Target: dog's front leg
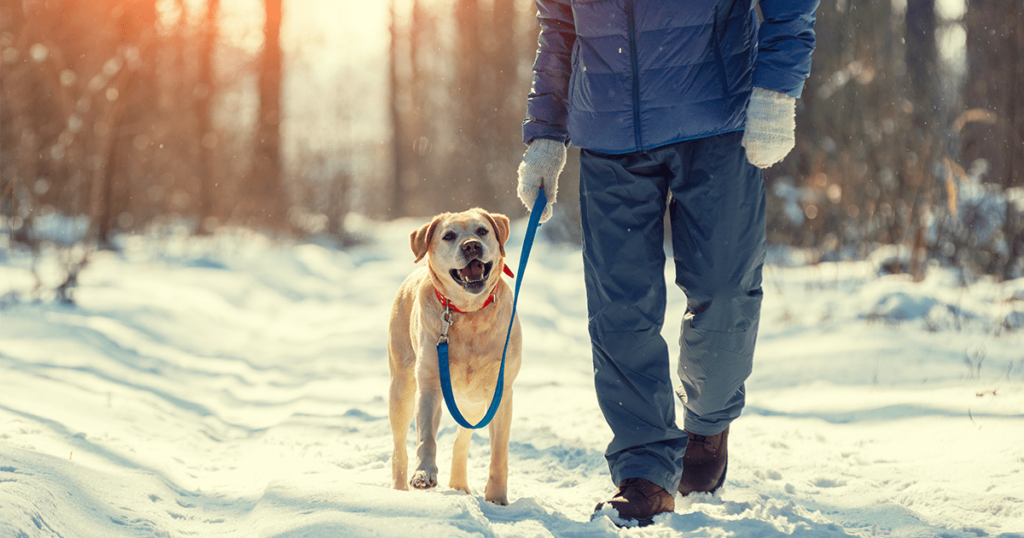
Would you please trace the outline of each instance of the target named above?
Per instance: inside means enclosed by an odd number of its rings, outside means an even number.
[[[459,426],[456,439],[454,443],[453,455],[449,488],[470,494],[468,483],[467,462],[471,439],[473,434],[472,430]]]
[[[512,389],[510,385],[504,389],[503,399],[493,420],[489,425],[491,455],[489,475],[485,490],[485,500],[501,506],[508,505],[507,493],[508,455],[512,414]]]
[[[438,483],[437,479],[438,475],[436,463],[436,437],[442,412],[441,405],[443,400],[437,378],[432,381],[420,379],[415,417],[418,440],[417,453],[417,467],[410,481],[411,486],[420,489],[427,489],[436,487]]]

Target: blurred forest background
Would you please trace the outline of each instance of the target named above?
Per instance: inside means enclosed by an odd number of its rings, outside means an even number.
[[[334,0],[354,7],[341,15],[315,12],[317,3],[306,0],[0,0],[0,229],[3,248],[37,248],[56,239],[42,231],[54,218],[80,223],[81,232],[65,242],[87,249],[111,248],[116,234],[186,225],[192,234],[208,234],[223,226],[250,227],[282,234],[325,237],[343,246],[359,239],[345,226],[355,214],[378,220],[427,215],[479,205],[518,218],[526,213],[515,195],[515,171],[522,156],[521,127],[538,33],[533,0]],[[884,243],[906,247],[893,269],[920,276],[929,259],[962,268],[965,275],[1024,276],[1024,0],[821,0],[813,70],[798,106],[796,150],[767,172],[770,241],[805,248],[818,260],[857,257]],[[573,157],[562,177],[556,218],[542,230],[556,240],[579,241],[578,170]]]

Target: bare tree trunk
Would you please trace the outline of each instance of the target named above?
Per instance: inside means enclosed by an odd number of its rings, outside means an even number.
[[[111,246],[110,237],[113,218],[112,199],[113,184],[118,166],[117,158],[118,150],[118,133],[123,122],[125,107],[123,103],[116,103],[113,113],[108,116],[110,121],[106,124],[109,133],[106,138],[103,165],[95,170],[91,192],[91,201],[90,218],[92,234],[99,249],[107,249]]]
[[[213,61],[218,35],[218,20],[220,9],[220,0],[208,0],[207,9],[201,29],[202,42],[199,52],[199,70],[196,90],[194,94],[200,144],[199,174],[198,233],[212,233],[212,219],[216,197],[216,185],[213,162],[214,152],[218,142],[217,136],[213,128],[211,103],[216,87],[213,65]]]
[[[22,202],[21,198],[23,192],[31,196],[31,190],[26,187],[37,178],[37,158],[39,151],[38,136],[28,121],[20,113],[14,124],[20,135],[16,150],[15,169],[10,185],[11,207],[11,239],[27,244],[33,244],[33,239],[30,235],[35,207],[30,197],[27,209],[20,206]]]
[[[968,76],[965,88],[965,103],[967,108],[980,108],[994,112],[998,120],[995,124],[971,123],[964,128],[961,157],[966,167],[979,158],[988,162],[987,180],[1007,187],[1024,185],[1024,109],[1024,34],[1020,27],[1024,22],[1024,11],[1016,0],[970,0],[966,18],[967,34]]]
[[[937,131],[936,116],[938,95],[937,90],[938,59],[937,54],[935,0],[908,0],[905,18],[906,28],[905,35],[907,60],[906,60],[908,79],[910,86],[910,94],[914,108],[915,129]]]
[[[935,0],[908,0],[905,18],[906,61],[911,103],[913,107],[912,120],[913,129],[909,133],[908,141],[914,158],[907,160],[902,176],[904,192],[902,198],[906,206],[906,215],[896,235],[898,242],[911,244],[910,274],[917,281],[923,279],[924,260],[926,253],[923,240],[924,215],[928,213],[932,202],[935,179],[932,173],[932,163],[938,156],[940,126],[938,119],[938,59],[937,52]]]
[[[26,94],[25,68],[19,64],[7,64],[3,69],[3,76],[0,80],[0,104],[0,138],[6,146],[0,145],[5,157],[11,155],[12,173],[6,174],[0,173],[0,207],[2,209],[4,200],[9,200],[9,239],[12,243],[16,241],[28,242],[27,223],[21,221],[20,193],[22,189],[20,184],[35,175],[33,171],[38,152],[35,133],[29,121],[29,101]],[[3,13],[0,23],[0,31],[17,35],[24,31],[25,19],[22,2],[10,0],[0,0],[0,9]],[[9,176],[10,180],[5,182],[5,176]],[[10,148],[15,147],[12,156]],[[0,217],[5,216],[0,211]]]
[[[283,184],[280,150],[281,92],[283,67],[280,34],[282,15],[282,0],[265,0],[266,19],[264,33],[264,45],[259,64],[258,85],[259,101],[252,172],[250,178],[253,194],[249,216],[280,230],[285,227],[288,204]]]
[[[152,124],[147,113],[156,97],[153,73],[147,70],[152,60],[151,56],[157,13],[155,0],[141,0],[127,5],[120,13],[118,47],[118,58],[120,69],[107,93],[107,99],[113,102],[105,125],[108,133],[107,146],[101,146],[104,165],[97,168],[91,193],[92,232],[99,248],[110,248],[114,220],[120,212],[128,208],[135,186],[130,166],[146,159],[141,150],[149,146],[147,133]],[[135,124],[126,124],[126,117],[135,120]],[[115,189],[115,183],[119,178],[122,183]],[[143,135],[137,142],[135,136]]]
[[[1019,186],[1024,185],[1024,27],[1024,9],[1019,2],[1006,2],[1008,12],[1008,18],[1013,21],[1010,28],[1009,45],[1007,52],[1009,66],[1008,75],[1010,79],[1008,94],[1010,98],[1007,104],[1009,129],[1010,135],[1007,140],[1009,168],[1013,174],[1008,174],[1004,183],[1004,187]]]
[[[455,5],[457,66],[455,79],[454,100],[458,107],[456,114],[458,121],[458,147],[455,152],[455,163],[450,176],[457,184],[455,189],[466,193],[466,198],[460,203],[486,207],[492,205],[495,197],[486,169],[486,149],[483,144],[483,115],[484,111],[481,78],[485,68],[483,43],[480,32],[481,24],[481,12],[478,0],[458,0]]]
[[[1021,27],[1024,22],[1024,11],[1019,2],[1007,1],[1008,17],[1013,22],[1010,27],[1008,58],[1009,68],[1009,101],[1007,105],[1007,121],[1009,125],[1007,145],[1008,172],[1004,180],[1004,189],[1024,186],[1024,117],[1024,50],[1024,31]],[[1008,244],[1008,252],[1007,259],[1002,269],[1002,278],[1007,279],[1017,278],[1024,269],[1019,266],[1019,262],[1024,256],[1024,210],[1011,201],[1007,201],[1006,208],[1004,231]]]
[[[521,123],[526,108],[518,105],[523,104],[523,97],[528,91],[528,87],[519,85],[515,21],[517,13],[514,0],[493,0],[493,14],[491,24],[488,68],[491,72],[492,87],[486,92],[491,96],[487,112],[494,115],[489,122],[494,127],[483,131],[488,140],[488,179],[497,198],[489,202],[491,206],[506,212],[516,209],[521,205],[515,193],[516,170],[521,156]]]
[[[434,48],[436,31],[435,20],[424,6],[422,0],[413,0],[410,27],[408,33],[409,89],[410,109],[407,113],[405,147],[409,154],[406,164],[408,171],[403,187],[407,202],[424,199],[424,180],[431,174],[433,151],[436,142],[438,125],[435,108],[430,100],[430,90],[433,83],[437,80],[438,74],[423,66],[428,65],[432,54],[436,56],[437,52]],[[431,213],[422,209],[413,204],[407,203],[405,209],[407,214]]]
[[[390,118],[392,130],[392,182],[389,201],[386,208],[386,217],[393,220],[405,214],[405,195],[404,180],[407,170],[405,135],[403,112],[400,106],[401,94],[401,86],[398,74],[398,48],[399,32],[394,0],[390,0],[390,35],[388,75],[389,101]]]
[[[40,4],[30,5],[8,1],[1,4],[0,31],[13,38],[9,46],[16,52],[17,61],[4,64],[0,78],[2,105],[0,109],[0,127],[2,134],[0,164],[6,165],[0,175],[10,176],[10,182],[5,187],[0,176],[0,203],[5,195],[10,199],[11,239],[38,248],[38,241],[31,233],[39,202],[35,187],[40,177],[53,177],[52,161],[46,158],[63,126],[67,109],[65,97],[52,67],[62,64],[61,55],[47,33],[47,25],[53,22],[53,12]],[[42,61],[32,56],[32,49],[41,44],[46,52]]]

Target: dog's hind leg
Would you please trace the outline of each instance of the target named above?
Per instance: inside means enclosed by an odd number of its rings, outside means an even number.
[[[415,405],[416,382],[414,376],[406,368],[405,372],[393,372],[389,392],[389,418],[393,436],[394,446],[392,457],[392,487],[401,490],[408,490],[408,471],[407,436],[412,419]]]
[[[417,386],[416,369],[417,354],[413,345],[410,313],[412,309],[407,291],[400,291],[397,296],[389,326],[389,333],[387,349],[390,374],[389,399],[389,419],[393,437],[394,447],[392,457],[392,487],[401,490],[408,490],[408,468],[407,439],[415,408]]]
[[[470,494],[467,475],[467,463],[470,444],[473,432],[469,429],[460,426],[454,443],[453,456],[451,470],[451,476],[449,484],[449,488]]]

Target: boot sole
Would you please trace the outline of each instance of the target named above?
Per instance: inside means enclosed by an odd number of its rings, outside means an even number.
[[[612,523],[619,528],[634,528],[645,527],[654,524],[654,516],[639,519],[618,517],[614,518],[611,518]],[[591,521],[598,519],[600,515],[596,513],[591,515]],[[671,512],[662,512],[666,514]]]

